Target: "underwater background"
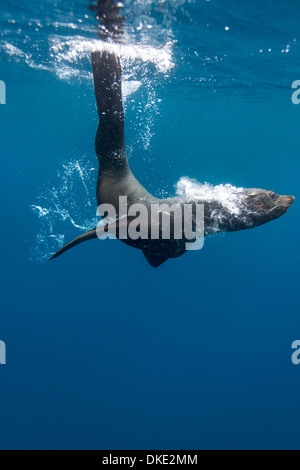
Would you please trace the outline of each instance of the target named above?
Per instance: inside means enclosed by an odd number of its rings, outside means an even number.
[[[300,78],[299,2],[295,0],[199,0],[123,1],[126,24],[124,42],[119,51],[122,57],[126,118],[126,146],[133,171],[144,186],[156,195],[175,195],[178,180],[193,185],[193,180],[214,185],[229,184],[239,187],[256,187],[296,196],[296,201],[284,217],[253,230],[207,238],[203,249],[169,261],[156,270],[150,267],[141,253],[117,241],[90,241],[50,263],[46,260],[61,246],[95,224],[97,162],[94,146],[97,118],[89,54],[99,44],[95,31],[95,21],[86,0],[27,1],[0,0],[0,79],[6,83],[6,105],[0,105],[1,181],[1,293],[0,338],[7,346],[7,365],[0,365],[0,449],[298,449],[300,445],[300,367],[291,362],[293,340],[300,340],[299,289],[299,245],[300,107],[292,104],[292,83]]]

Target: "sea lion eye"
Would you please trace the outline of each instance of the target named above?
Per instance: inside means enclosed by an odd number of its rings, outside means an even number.
[[[275,199],[277,196],[278,195],[274,192],[271,192],[270,195],[271,198]]]

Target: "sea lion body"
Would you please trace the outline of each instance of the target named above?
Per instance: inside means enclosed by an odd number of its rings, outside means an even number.
[[[175,258],[185,254],[191,241],[186,235],[185,226],[182,226],[181,238],[175,237],[175,212],[180,213],[183,221],[186,206],[191,206],[190,221],[194,226],[198,206],[204,206],[203,218],[203,235],[211,235],[222,232],[229,232],[248,229],[264,224],[281,216],[286,212],[294,200],[293,196],[279,196],[273,192],[260,189],[240,189],[236,195],[234,211],[220,200],[198,196],[193,198],[181,197],[162,199],[155,197],[144,188],[130,170],[125,148],[124,119],[122,92],[121,66],[119,57],[108,49],[105,51],[92,53],[92,62],[95,92],[99,121],[96,137],[96,152],[99,162],[99,169],[97,185],[97,202],[100,209],[104,205],[112,206],[115,210],[115,219],[108,228],[115,231],[117,237],[128,245],[141,250],[151,265],[157,267],[170,258]],[[123,20],[114,22],[118,16],[118,9],[112,0],[98,1],[96,9],[98,13],[97,18],[102,19],[106,29],[104,33],[110,35],[116,41],[120,40]],[[141,224],[148,236],[143,238],[128,235],[124,239],[124,224],[134,223],[135,217],[129,212],[137,204],[142,205],[147,213]],[[164,204],[164,212],[170,219],[170,237],[164,238],[164,227],[162,221],[158,221],[158,227],[154,226],[151,209],[155,206]],[[66,251],[84,241],[97,238],[100,231],[96,228],[82,235],[58,251],[51,259],[56,258]],[[120,198],[126,198],[128,215],[125,223],[121,216],[124,208],[120,207]],[[153,228],[158,229],[159,237],[153,238]],[[101,29],[100,38],[104,34]]]

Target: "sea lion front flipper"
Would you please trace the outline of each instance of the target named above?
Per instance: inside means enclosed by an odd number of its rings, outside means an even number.
[[[79,244],[83,243],[84,241],[91,240],[97,238],[97,230],[96,228],[83,234],[78,237],[63,247],[54,254],[50,259],[50,261],[60,256],[67,251],[76,246]]]
[[[156,268],[158,267],[168,260],[170,258],[159,256],[161,255],[156,255],[146,250],[143,250],[143,253],[145,257],[151,266]]]
[[[127,221],[123,222],[117,221],[110,224],[100,225],[96,228],[81,235],[63,247],[54,254],[50,259],[50,261],[60,256],[72,248],[86,241],[98,238],[100,239],[103,236],[107,237],[107,234],[111,234],[116,237],[120,228],[124,226],[124,222],[127,226]]]

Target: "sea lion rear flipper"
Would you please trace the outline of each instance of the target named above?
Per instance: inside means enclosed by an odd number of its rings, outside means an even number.
[[[97,233],[96,228],[83,234],[78,237],[63,247],[54,254],[50,259],[50,261],[58,257],[67,251],[81,243],[85,241],[97,238]]]
[[[124,113],[122,95],[122,81],[121,76],[122,74],[120,60],[115,53],[107,51],[96,51],[92,53],[92,63],[94,82],[95,95],[99,117],[99,125],[96,140],[96,152],[102,164],[110,157],[112,153],[121,151],[125,153],[124,120]]]

